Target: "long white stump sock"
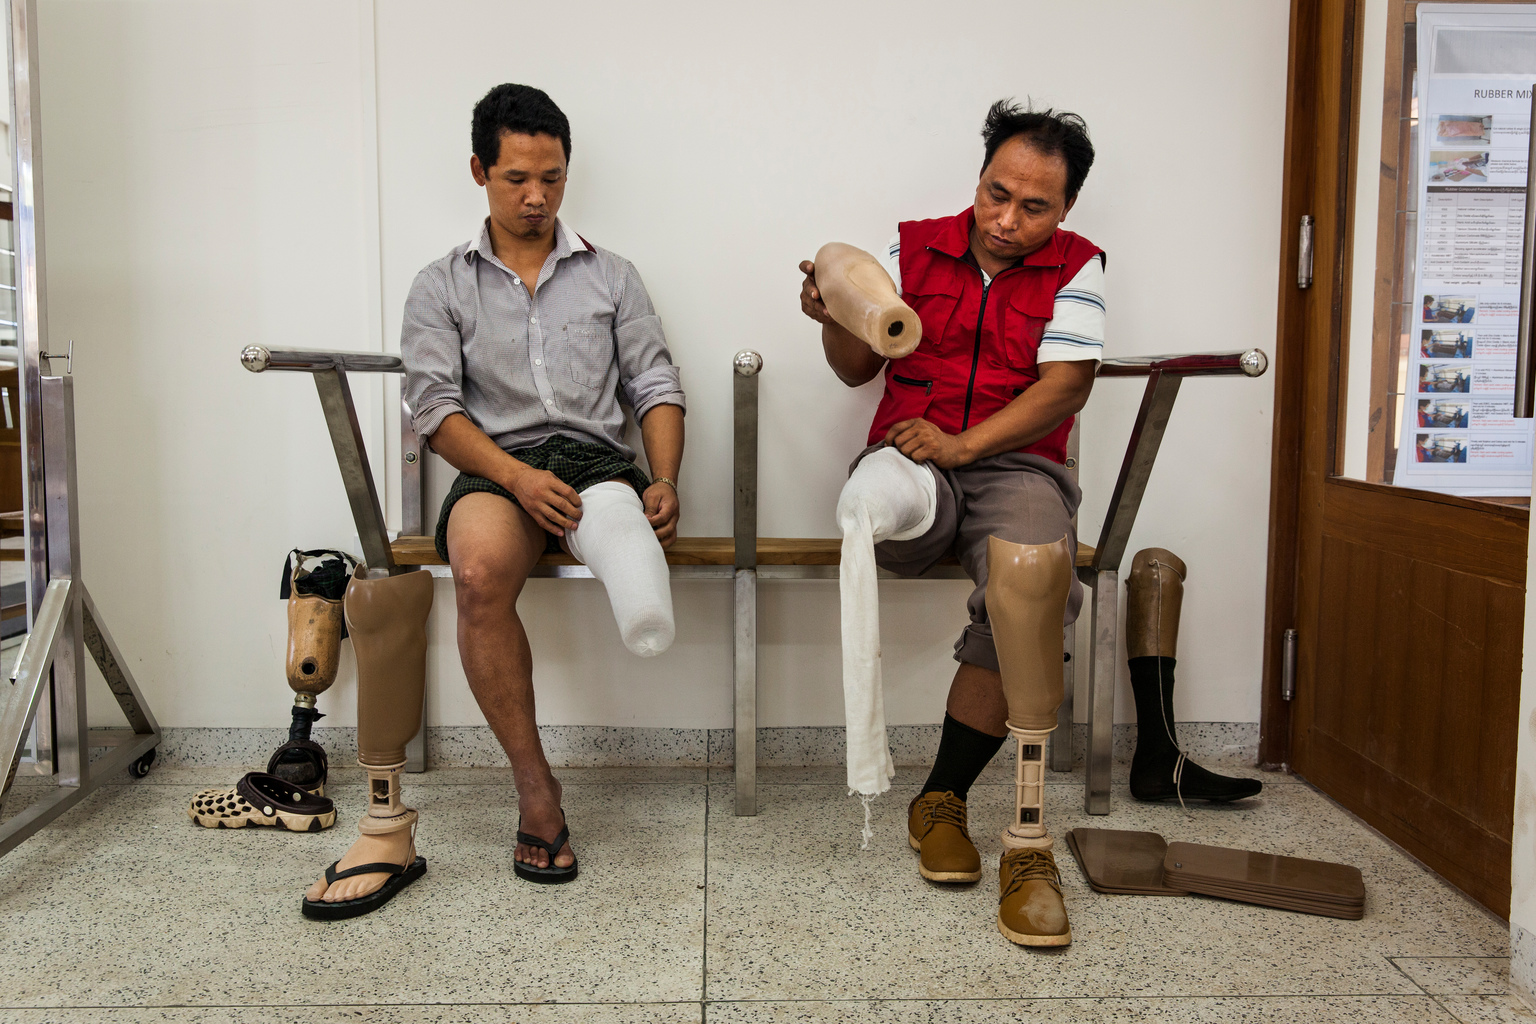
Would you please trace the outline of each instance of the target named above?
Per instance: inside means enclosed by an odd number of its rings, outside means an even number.
[[[936,483],[929,468],[916,464],[895,449],[887,448],[865,457],[845,484],[837,508],[837,520],[843,532],[840,565],[840,587],[844,693],[847,724],[847,780],[850,793],[859,795],[865,811],[863,847],[871,837],[869,801],[889,789],[894,772],[886,737],[880,648],[878,596],[874,544],[886,540],[905,540],[919,538],[932,527],[936,514]]]
[[[582,515],[578,526],[565,535],[571,554],[588,567],[604,585],[624,644],[634,654],[647,658],[663,652],[672,644],[675,634],[669,572],[663,550],[644,514],[641,498],[628,483],[607,480],[580,491]]]

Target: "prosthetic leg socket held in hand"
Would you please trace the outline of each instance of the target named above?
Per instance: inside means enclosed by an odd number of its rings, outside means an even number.
[[[851,794],[858,794],[865,803],[864,846],[870,837],[868,800],[888,789],[894,772],[886,737],[883,698],[875,544],[888,539],[903,540],[920,537],[932,527],[937,511],[937,488],[931,472],[890,447],[870,454],[859,463],[842,490],[836,513],[843,536],[840,564],[840,585],[844,696],[847,727],[847,781]]]
[[[1138,722],[1136,750],[1132,762],[1130,785],[1133,797],[1146,801],[1200,799],[1225,802],[1254,796],[1262,790],[1261,781],[1219,776],[1189,761],[1177,742],[1173,702],[1176,648],[1186,568],[1182,560],[1165,549],[1149,548],[1136,553],[1127,582],[1126,648]]]
[[[986,604],[1009,713],[1007,723],[1018,744],[1015,816],[1001,837],[1006,851],[1000,862],[999,930],[1014,943],[1032,946],[1069,945],[1071,937],[1052,849],[1053,841],[1043,822],[1044,749],[1057,722],[1057,712],[1063,696],[1063,620],[1073,572],[1073,547],[1068,537],[1044,546],[1015,544],[989,536]]]
[[[307,916],[333,919],[354,916],[376,909],[426,870],[425,859],[415,856],[414,831],[418,812],[403,805],[400,794],[400,774],[406,761],[405,746],[420,728],[425,679],[426,626],[433,599],[433,579],[425,570],[375,579],[352,578],[345,597],[346,620],[353,640],[358,669],[358,757],[369,778],[368,811],[358,824],[362,836],[383,836],[410,831],[411,840],[401,863],[367,863],[339,871],[335,863],[325,872],[329,884],[362,874],[388,874],[381,887],[356,899],[338,902],[304,900],[303,911]]]
[[[605,587],[624,645],[634,654],[647,658],[667,651],[675,637],[669,570],[663,549],[645,515],[642,500],[630,484],[608,480],[580,491],[582,515],[578,526],[565,535],[571,554],[584,564]]]
[[[919,315],[903,302],[890,276],[871,254],[846,244],[833,242],[821,247],[814,259],[816,286],[828,311],[836,322],[887,359],[899,359],[911,353],[921,341],[922,327]]]

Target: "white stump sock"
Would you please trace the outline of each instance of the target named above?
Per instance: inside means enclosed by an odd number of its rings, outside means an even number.
[[[588,567],[604,585],[624,644],[634,654],[647,658],[663,652],[672,644],[675,634],[669,572],[663,550],[644,514],[642,500],[631,485],[616,481],[605,481],[580,491],[582,516],[577,527],[565,534],[571,554]]]
[[[840,566],[840,584],[844,695],[847,724],[847,780],[850,792],[859,794],[865,803],[865,846],[870,836],[868,799],[889,789],[894,772],[886,737],[880,657],[879,614],[874,545],[880,541],[916,539],[931,529],[936,516],[936,483],[929,468],[916,464],[895,449],[889,448],[870,454],[859,464],[842,490],[836,516],[843,533]]]

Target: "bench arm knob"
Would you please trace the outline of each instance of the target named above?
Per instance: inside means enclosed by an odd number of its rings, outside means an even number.
[[[1266,354],[1262,349],[1254,348],[1243,353],[1240,359],[1240,367],[1243,373],[1250,377],[1258,377],[1264,374],[1268,367],[1268,359]]]
[[[250,345],[241,350],[241,363],[249,372],[260,373],[267,369],[270,364],[270,352],[265,346],[257,345]]]
[[[733,358],[734,372],[739,375],[749,377],[757,375],[761,370],[763,363],[761,355],[754,350],[741,350]]]

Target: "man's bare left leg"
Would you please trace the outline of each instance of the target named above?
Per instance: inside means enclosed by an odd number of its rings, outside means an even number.
[[[513,768],[523,831],[552,842],[563,826],[562,789],[549,767],[537,731],[530,645],[515,605],[528,576],[544,550],[546,535],[525,511],[503,497],[486,493],[471,493],[453,506],[448,527],[448,550],[453,571],[458,617],[458,646],[470,688]],[[550,866],[547,850],[519,843],[514,854],[516,861],[541,868]],[[553,858],[556,867],[568,867],[576,861],[569,842]]]

